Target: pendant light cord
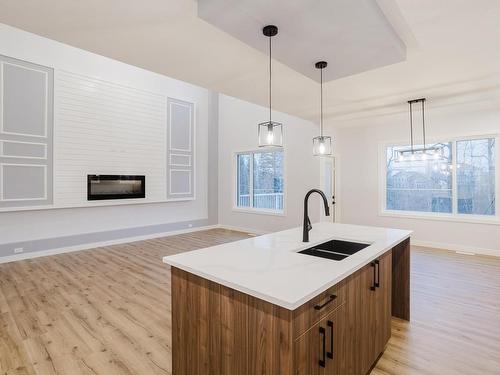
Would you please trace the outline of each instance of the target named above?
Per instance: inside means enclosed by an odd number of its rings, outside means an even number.
[[[320,71],[320,136],[323,137],[323,68],[321,68]]]
[[[425,122],[425,104],[424,106],[425,100],[423,100],[421,101],[422,115],[423,135],[423,144],[424,154],[426,150],[426,139]]]
[[[272,123],[272,73],[272,38],[273,37],[269,36],[269,118],[269,122]]]
[[[413,124],[412,107],[412,103],[410,100],[409,104],[409,108],[410,124],[410,132],[411,146],[411,150],[412,154],[414,153],[414,149],[413,134]]]

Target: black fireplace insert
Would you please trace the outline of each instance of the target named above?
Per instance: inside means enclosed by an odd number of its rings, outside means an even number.
[[[134,198],[145,198],[145,175],[87,175],[87,199],[92,200],[129,199]]]

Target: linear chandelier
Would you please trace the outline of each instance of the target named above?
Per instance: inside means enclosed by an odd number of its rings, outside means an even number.
[[[395,160],[398,162],[407,161],[422,161],[431,159],[438,160],[444,158],[444,150],[442,146],[434,145],[427,148],[426,137],[425,112],[425,104],[426,98],[408,100],[409,108],[410,130],[410,148],[396,150]],[[415,147],[414,142],[413,119],[413,104],[421,103],[422,128],[423,142],[423,147]]]

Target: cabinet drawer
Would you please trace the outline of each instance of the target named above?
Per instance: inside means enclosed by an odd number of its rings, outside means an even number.
[[[294,338],[296,338],[306,331],[311,327],[317,323],[330,312],[334,310],[345,302],[346,298],[346,280],[344,280],[333,286],[295,310],[293,314],[293,326]]]

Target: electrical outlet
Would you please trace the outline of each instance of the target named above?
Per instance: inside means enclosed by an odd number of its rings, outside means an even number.
[[[22,253],[24,250],[24,248],[14,248],[14,253],[17,254]]]

